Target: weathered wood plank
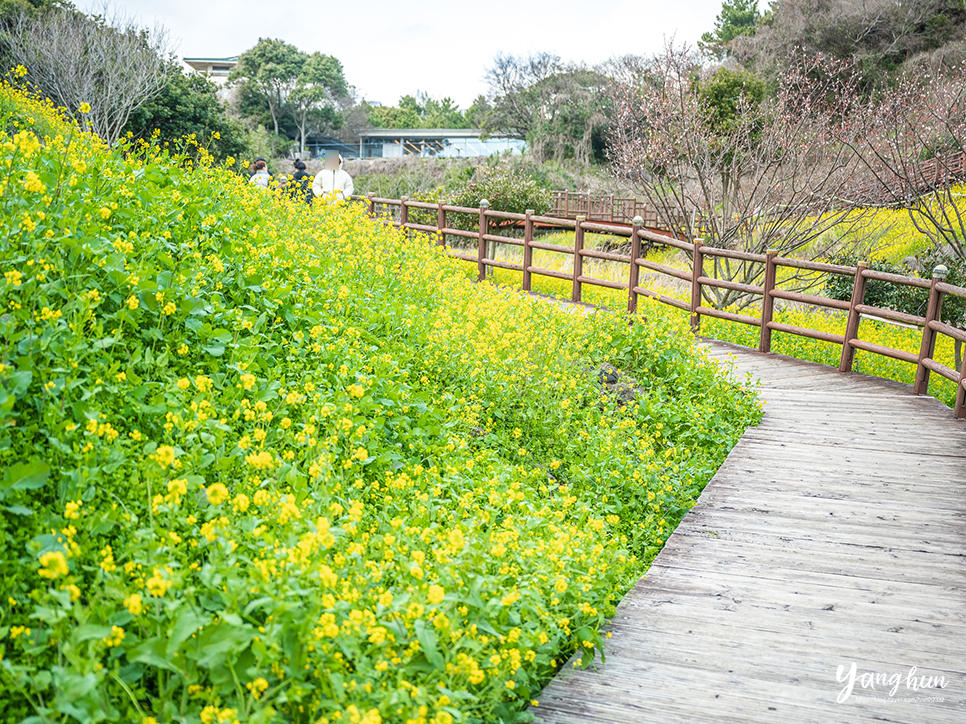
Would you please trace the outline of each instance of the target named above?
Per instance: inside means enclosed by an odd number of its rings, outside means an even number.
[[[966,425],[934,398],[912,396],[908,385],[860,375],[843,375],[828,367],[713,342],[706,347],[710,357],[726,361],[735,379],[759,379],[765,414],[761,427],[747,432],[640,581],[622,601],[610,627],[606,661],[584,672],[565,666],[530,711],[548,724],[658,722],[906,722],[918,724],[966,722],[966,461]],[[906,693],[860,690],[843,703],[835,701],[843,685],[836,680],[836,667],[854,662],[859,672],[905,674],[913,665],[924,673],[946,676],[947,687],[926,692],[942,701],[906,700]]]

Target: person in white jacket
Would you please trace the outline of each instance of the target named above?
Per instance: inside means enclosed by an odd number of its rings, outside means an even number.
[[[334,191],[336,200],[345,200],[354,193],[354,186],[351,176],[342,169],[343,161],[342,155],[334,151],[323,151],[323,168],[315,175],[313,183],[313,192],[316,197],[330,196]]]
[[[259,158],[253,165],[254,172],[249,181],[253,185],[257,186],[264,189],[268,189],[271,177],[267,169],[267,165],[265,161]]]

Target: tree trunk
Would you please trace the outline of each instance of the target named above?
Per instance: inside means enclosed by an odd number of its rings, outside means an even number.
[[[274,126],[274,131],[277,137],[279,131],[278,120],[274,104],[269,95],[268,99],[268,103]]]

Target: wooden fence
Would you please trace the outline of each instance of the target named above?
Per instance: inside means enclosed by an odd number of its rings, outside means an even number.
[[[772,331],[782,332],[841,345],[839,372],[851,372],[856,349],[862,350],[917,365],[913,391],[919,396],[927,393],[930,374],[936,373],[958,385],[953,414],[966,419],[966,358],[958,372],[933,359],[938,334],[943,334],[966,343],[966,332],[941,321],[940,314],[944,294],[966,298],[966,289],[944,282],[944,268],[938,266],[931,280],[876,271],[863,262],[854,267],[779,256],[773,249],[764,254],[709,247],[700,240],[689,242],[650,231],[639,216],[630,227],[588,221],[583,218],[567,219],[490,210],[486,204],[476,208],[365,196],[352,198],[366,203],[370,216],[401,228],[434,235],[439,245],[445,245],[447,236],[474,241],[475,253],[451,248],[448,255],[477,265],[478,279],[483,280],[491,267],[522,271],[522,289],[530,292],[533,275],[570,281],[572,301],[580,303],[584,284],[627,291],[627,311],[636,312],[639,296],[646,296],[689,313],[692,331],[699,333],[702,315],[759,327],[759,351],[770,352]],[[781,289],[776,278],[779,267],[853,277],[853,290],[849,301]],[[847,312],[845,335],[839,335],[773,321],[774,303],[778,299]],[[865,288],[869,279],[929,290],[925,317],[864,304]],[[858,338],[862,315],[886,319],[923,329],[918,355]],[[719,287],[762,297],[760,315],[753,316],[712,308],[703,304],[703,287]],[[762,286],[739,283],[706,275],[705,258],[716,257],[763,265],[764,273]],[[673,298],[639,285],[641,268],[668,276],[690,284],[690,301]],[[684,251],[692,260],[691,270],[683,270],[652,262],[642,252],[643,242],[671,247]],[[628,264],[628,280],[620,282],[589,277],[584,272],[584,259],[596,259]],[[587,232],[627,237],[630,243],[630,254],[585,248],[584,239]],[[534,248],[573,257],[573,271],[569,273],[533,266]],[[574,246],[545,243],[534,236],[535,225],[574,230]],[[522,264],[495,259],[498,245],[522,247]],[[460,214],[475,219],[476,230],[455,228],[447,224],[449,214]],[[522,225],[523,238],[491,234],[491,225]],[[410,222],[409,213],[414,208],[435,216],[436,224]]]
[[[548,215],[556,218],[575,219],[581,215],[586,221],[612,224],[631,225],[635,218],[641,218],[645,228],[666,231],[680,237],[687,225],[687,219],[680,217],[670,226],[660,218],[656,210],[645,203],[633,198],[622,198],[611,195],[597,195],[584,192],[554,191],[552,206]],[[701,222],[703,217],[695,220]]]
[[[851,203],[861,205],[879,205],[894,206],[904,204],[938,190],[963,182],[966,178],[966,150],[939,155],[918,164],[908,165],[901,169],[906,178],[901,178],[886,168],[879,169],[877,176],[867,180],[848,194]]]

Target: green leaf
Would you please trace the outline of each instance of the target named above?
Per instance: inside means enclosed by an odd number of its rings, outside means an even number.
[[[7,481],[4,486],[15,490],[38,489],[44,486],[49,476],[50,468],[46,463],[40,460],[33,460],[29,462],[13,464],[7,471]]]
[[[166,652],[168,658],[172,658],[178,650],[183,642],[189,638],[199,629],[208,623],[210,619],[208,616],[201,615],[186,607],[182,611],[171,630]]]
[[[154,637],[143,642],[127,652],[127,659],[131,662],[139,662],[162,669],[171,671],[177,673],[181,672],[168,661],[166,654],[167,640],[160,637]]]
[[[71,639],[74,644],[78,644],[93,639],[103,639],[109,637],[112,633],[112,628],[108,626],[92,624],[85,624],[74,629],[71,635]]]
[[[8,379],[12,382],[12,388],[10,393],[16,397],[24,396],[32,380],[33,374],[32,370],[18,370],[10,375]]]
[[[26,517],[33,515],[34,511],[21,505],[14,505],[12,506],[5,506],[3,509],[7,512],[17,515]]]
[[[435,631],[431,626],[427,626],[422,619],[417,619],[414,626],[417,638],[427,658],[431,665],[438,669],[444,668],[445,663],[437,647],[437,636]]]
[[[230,654],[235,654],[245,649],[257,633],[255,629],[249,626],[234,626],[226,622],[213,627],[207,627],[197,640],[198,644],[198,655],[197,662],[201,667],[212,668],[223,665]]]

